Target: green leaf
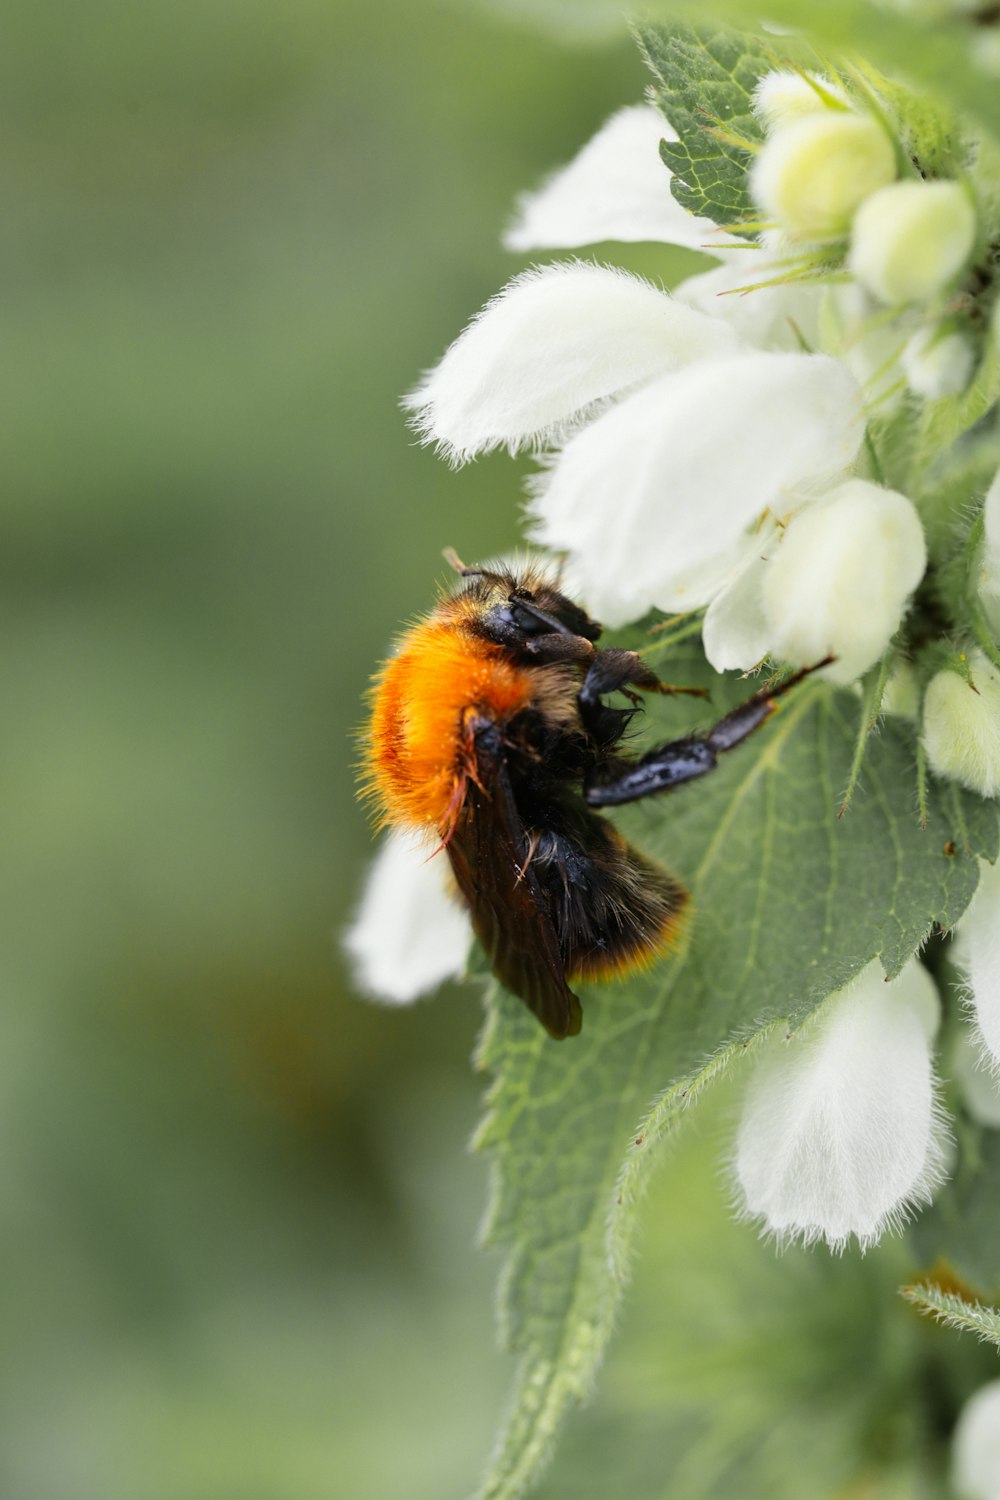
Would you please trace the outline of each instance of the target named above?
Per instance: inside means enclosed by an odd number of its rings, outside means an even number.
[[[568,1405],[586,1395],[612,1328],[653,1145],[671,1133],[691,1101],[769,1026],[797,1022],[878,954],[890,976],[898,971],[936,923],[949,927],[964,910],[979,877],[973,853],[993,853],[998,837],[993,804],[931,783],[926,831],[920,832],[915,807],[914,742],[899,720],[891,719],[870,745],[865,771],[848,817],[835,815],[850,771],[859,707],[854,697],[809,684],[796,692],[779,714],[703,783],[633,809],[620,824],[631,838],[678,873],[693,892],[694,914],[684,946],[636,980],[583,990],[583,1034],[565,1043],[552,1043],[519,1001],[496,993],[480,1060],[497,1075],[479,1142],[495,1152],[495,1191],[487,1238],[510,1247],[501,1293],[502,1332],[523,1358],[512,1411],[481,1493],[482,1500],[510,1500],[524,1491],[547,1456]],[[694,656],[670,663],[675,682],[698,682]],[[729,697],[740,698],[743,684],[728,684]]]
[[[900,75],[1000,134],[1000,90],[988,66],[977,63],[977,43],[982,34],[963,15],[929,18],[870,0],[824,0],[823,4],[804,7],[801,0],[767,0],[767,21],[801,32],[805,28],[809,40],[835,56],[859,56],[888,74]],[[646,0],[643,13],[656,18],[694,18],[703,25],[706,13],[718,21],[759,31],[761,8],[756,0],[667,0]],[[784,50],[788,38],[774,36],[775,52]]]
[[[748,151],[712,132],[718,129],[753,142],[762,141],[762,133],[751,108],[751,96],[759,78],[775,65],[764,44],[730,31],[701,32],[678,24],[668,31],[644,26],[637,32],[644,55],[653,75],[652,96],[677,133],[678,141],[661,141],[660,154],[672,174],[671,191],[681,206],[720,225],[732,225],[754,211],[746,189]]]
[[[901,1287],[901,1295],[919,1309],[943,1323],[958,1330],[975,1332],[981,1340],[994,1344],[1000,1350],[1000,1311],[977,1302],[970,1302],[955,1294],[943,1290],[937,1286],[919,1284]]]

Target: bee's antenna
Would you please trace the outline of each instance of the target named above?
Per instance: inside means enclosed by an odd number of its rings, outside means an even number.
[[[482,569],[468,567],[463,563],[454,548],[447,547],[443,550],[442,555],[451,568],[461,576],[465,577],[472,576],[480,576]]]

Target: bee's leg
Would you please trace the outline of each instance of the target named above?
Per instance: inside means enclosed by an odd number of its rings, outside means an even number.
[[[633,717],[640,700],[637,695],[628,690],[632,687],[665,694],[684,694],[703,697],[708,695],[701,689],[679,688],[663,683],[637,652],[616,648],[607,648],[594,654],[578,696],[581,719],[589,736],[601,747],[609,746],[619,740]],[[603,695],[619,690],[634,706],[629,709],[611,708],[602,702]]]
[[[715,768],[718,755],[738,745],[764,723],[777,708],[777,699],[813,672],[830,663],[829,659],[802,670],[773,690],[763,690],[729,713],[705,733],[684,737],[651,750],[638,761],[623,767],[619,764],[607,780],[600,780],[600,767],[588,777],[584,787],[585,799],[590,806],[621,805],[700,777]]]
[[[594,657],[594,647],[592,642],[582,637],[567,633],[552,632],[528,637],[519,646],[520,652],[529,657],[533,663],[543,664],[561,662],[586,662]]]

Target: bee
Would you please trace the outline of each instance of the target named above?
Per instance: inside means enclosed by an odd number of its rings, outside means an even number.
[[[572,983],[621,976],[647,965],[675,945],[691,898],[673,874],[632,847],[596,809],[622,805],[706,775],[719,755],[743,741],[770,716],[780,695],[806,674],[752,697],[705,732],[673,740],[636,757],[622,747],[628,728],[642,704],[641,692],[707,694],[662,683],[636,651],[597,646],[603,629],[539,567],[465,567],[451,551],[444,554],[460,576],[459,586],[405,633],[373,682],[371,718],[364,733],[364,794],[375,804],[381,825],[421,829],[444,850],[476,934],[500,983],[525,1002],[553,1038],[578,1034],[583,1014]],[[615,692],[625,697],[624,708],[605,701]]]

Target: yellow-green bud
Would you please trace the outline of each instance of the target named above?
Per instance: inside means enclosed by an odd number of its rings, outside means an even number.
[[[967,263],[976,238],[976,214],[968,192],[960,183],[952,181],[928,182],[895,182],[868,196],[858,211],[853,225],[849,264],[853,274],[878,298],[891,306],[926,299],[945,289]]]
[[[769,131],[798,119],[821,112],[831,107],[827,99],[845,103],[843,94],[836,86],[818,75],[804,75],[791,70],[774,70],[763,76],[754,90],[753,107],[755,113]],[[809,77],[813,77],[818,87],[809,82]]]
[[[780,127],[766,142],[751,168],[751,188],[757,204],[799,238],[818,240],[846,235],[858,204],[896,177],[895,148],[882,126],[871,116],[826,109]]]
[[[924,704],[924,743],[929,764],[936,773],[957,781],[984,796],[994,797],[1000,792],[1000,673],[978,649],[969,658],[971,685],[959,673],[947,669],[937,672],[927,687]]]

